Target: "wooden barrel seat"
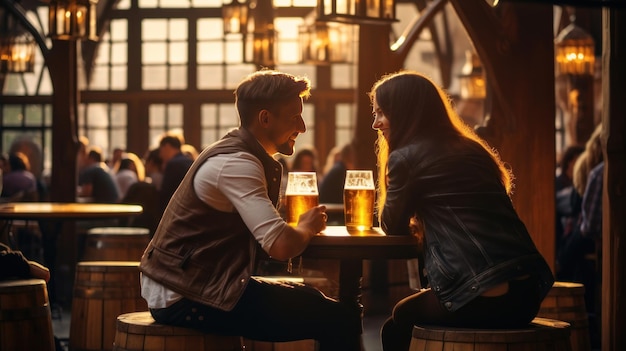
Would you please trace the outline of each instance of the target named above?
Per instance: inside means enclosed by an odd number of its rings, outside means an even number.
[[[591,346],[589,330],[589,321],[584,298],[585,288],[583,284],[570,282],[560,282],[556,281],[544,300],[537,315],[540,317],[565,321],[571,325],[571,338],[572,351],[587,351],[591,350]]]
[[[150,239],[150,232],[148,228],[134,227],[96,227],[88,230],[86,235],[85,244],[85,248],[82,261],[140,261],[142,255]]]
[[[169,326],[156,323],[148,311],[123,314],[117,317],[117,324],[113,351],[142,351],[153,350],[186,351],[190,350],[199,351],[242,351],[243,349],[241,338],[236,336],[226,336],[211,334],[206,334],[192,329]]]
[[[454,328],[435,326],[431,327],[425,326],[414,326],[413,333],[409,350],[414,351],[468,350],[495,351],[504,350],[529,351],[570,351],[570,326],[567,322],[542,318],[535,318],[527,328],[513,329],[480,329]]]
[[[116,318],[123,313],[148,310],[147,303],[140,295],[140,282],[139,261],[86,261],[77,263],[72,303],[70,329],[70,349],[74,351],[101,350],[112,350],[116,327]]]
[[[0,351],[20,351],[24,350],[55,351],[55,346],[47,288],[45,281],[41,279],[27,279],[23,280],[0,281]]]

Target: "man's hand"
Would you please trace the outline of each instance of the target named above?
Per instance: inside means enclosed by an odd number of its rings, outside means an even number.
[[[312,236],[322,231],[326,228],[327,215],[325,211],[326,211],[326,207],[322,205],[311,208],[300,216],[297,227],[308,233]]]

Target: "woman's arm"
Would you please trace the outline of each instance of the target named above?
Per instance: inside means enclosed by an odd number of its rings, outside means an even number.
[[[382,221],[381,226],[387,235],[406,235],[410,234],[409,225],[410,219],[414,209],[409,208],[409,200],[412,195],[410,189],[411,180],[409,175],[410,171],[409,164],[405,158],[400,153],[391,153],[389,158],[387,180],[387,192],[384,206],[381,218]]]

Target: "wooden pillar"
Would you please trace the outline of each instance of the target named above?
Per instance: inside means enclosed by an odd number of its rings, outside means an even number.
[[[603,209],[602,268],[602,306],[601,310],[602,350],[626,350],[626,339],[623,330],[626,320],[626,302],[622,293],[626,290],[626,273],[624,269],[626,250],[624,243],[626,239],[626,222],[624,218],[626,211],[626,109],[624,77],[626,77],[625,54],[623,49],[626,44],[626,10],[612,10],[606,7],[603,11],[603,70],[602,74],[603,94],[603,106],[602,117],[604,132],[602,137],[605,144],[605,163]]]
[[[53,101],[52,105],[53,113],[52,136],[52,167],[50,197],[53,202],[74,202],[76,198],[77,168],[76,162],[78,147],[78,137],[77,130],[78,126],[76,113],[79,100],[77,81],[77,41],[53,40],[53,47],[50,52],[47,63],[53,87]]]
[[[554,180],[555,154],[555,94],[552,7],[539,4],[502,2],[495,8],[491,8],[486,3],[460,0],[451,0],[450,2],[464,25],[485,68],[488,82],[493,90],[493,107],[485,137],[490,144],[497,149],[503,161],[510,165],[515,176],[515,186],[513,196],[514,205],[539,250],[554,269],[555,261],[555,220],[554,216],[555,200]]]
[[[385,25],[368,25],[362,24],[359,31],[360,41],[358,63],[358,82],[356,92],[357,111],[355,133],[353,139],[356,151],[356,168],[376,170],[376,164],[374,148],[377,135],[372,128],[372,107],[367,94],[375,82],[385,74],[392,73],[402,68],[402,62],[395,60],[389,46],[389,28]]]

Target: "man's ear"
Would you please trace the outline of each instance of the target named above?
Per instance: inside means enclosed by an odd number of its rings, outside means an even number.
[[[270,116],[270,112],[268,110],[262,109],[264,110],[259,111],[258,118],[259,124],[264,127],[266,127],[269,123]]]

